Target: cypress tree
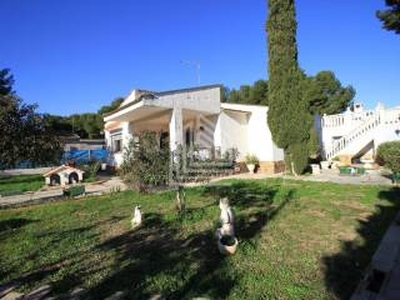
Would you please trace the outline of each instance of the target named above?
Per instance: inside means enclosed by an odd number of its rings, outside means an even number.
[[[296,39],[297,23],[295,17],[295,5],[294,0],[268,0],[269,11],[267,25],[267,32],[269,63],[269,100],[268,123],[272,133],[273,139],[277,146],[284,149],[285,155],[286,168],[298,174],[303,172],[307,166],[308,151],[307,146],[309,136],[310,120],[306,102],[303,98],[301,91],[301,87],[305,79],[305,76],[299,67],[297,59],[298,55]]]

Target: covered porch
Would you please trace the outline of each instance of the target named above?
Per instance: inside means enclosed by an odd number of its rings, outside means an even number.
[[[112,115],[105,119],[107,123],[105,131],[107,147],[112,150],[113,155],[114,165],[118,166],[122,163],[124,147],[128,145],[129,141],[139,136],[141,132],[148,131],[152,131],[157,133],[160,141],[167,139],[171,151],[175,151],[179,145],[189,148],[196,145],[204,157],[210,156],[210,150],[215,147],[214,138],[218,118],[218,114],[179,107],[170,108],[164,107],[143,105],[137,107],[122,114]]]

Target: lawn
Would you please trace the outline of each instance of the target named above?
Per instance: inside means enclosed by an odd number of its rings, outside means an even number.
[[[400,207],[400,190],[388,187],[360,186],[274,179],[255,181],[223,181],[218,186],[186,189],[188,211],[184,217],[176,214],[173,192],[142,195],[131,191],[16,209],[0,210],[0,284],[15,280],[21,284],[21,290],[26,291],[46,283],[51,283],[56,294],[61,294],[78,286],[86,288],[89,296],[100,300],[117,291],[127,291],[129,298],[147,299],[159,293],[169,299],[184,299],[203,296],[213,299],[347,299],[355,288],[389,224]],[[220,196],[229,196],[235,212],[239,248],[235,255],[228,257],[221,256],[217,250],[214,234],[219,216],[218,200]],[[144,224],[140,229],[130,230],[133,207],[141,204],[144,215]]]
[[[43,176],[39,175],[19,175],[17,176],[0,176],[0,195],[4,196],[11,195],[20,194],[27,191],[35,191],[41,188],[44,184],[44,180]]]

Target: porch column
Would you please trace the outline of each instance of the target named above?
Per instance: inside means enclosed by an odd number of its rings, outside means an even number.
[[[133,126],[132,122],[123,122],[122,125],[122,144],[123,150],[129,145],[129,141],[133,138]]]
[[[173,151],[177,149],[178,145],[182,145],[183,143],[183,125],[182,108],[178,107],[174,107],[173,110],[171,118],[169,125],[170,145],[170,150]]]

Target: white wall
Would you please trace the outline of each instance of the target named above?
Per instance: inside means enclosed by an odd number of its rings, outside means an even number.
[[[283,151],[275,145],[272,139],[272,135],[269,129],[267,121],[267,115],[268,107],[256,107],[253,111],[250,117],[249,122],[248,131],[249,153],[256,154],[260,161],[276,161],[283,160]]]
[[[179,108],[202,112],[216,114],[220,112],[220,87],[213,87],[213,88],[188,91],[182,91],[175,93],[171,92],[166,94],[161,93],[158,99],[154,99],[144,100],[145,105],[156,106],[170,108]]]
[[[276,147],[272,140],[272,136],[267,123],[267,113],[268,109],[266,106],[246,105],[223,103],[221,106],[223,110],[218,124],[220,128],[222,138],[221,143],[222,149],[237,147],[240,153],[239,160],[243,160],[248,153],[254,154],[258,157],[260,161],[279,161],[284,159],[283,150]]]
[[[247,126],[247,118],[246,114],[228,111],[221,111],[217,123],[216,130],[214,136],[215,146],[221,148],[221,154],[222,154],[229,149],[233,148],[237,148],[239,152],[239,160],[242,160],[248,151]]]
[[[374,144],[376,149],[380,144],[381,144],[385,142],[392,141],[399,141],[400,139],[400,134],[398,135],[396,134],[396,130],[400,130],[400,122],[396,124],[384,124],[380,125],[378,134],[375,135],[375,142]]]

